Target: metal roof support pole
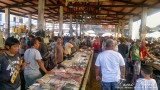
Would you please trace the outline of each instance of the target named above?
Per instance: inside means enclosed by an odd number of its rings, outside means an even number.
[[[146,23],[147,19],[147,7],[143,7],[143,9],[141,19],[142,28],[141,33],[141,40],[145,40],[145,38],[147,31]]]
[[[28,25],[29,35],[31,35],[31,24],[32,14],[29,14],[28,19]]]
[[[44,10],[45,4],[45,0],[39,0],[38,3],[38,24],[37,22],[38,26],[38,30],[43,30],[44,28]]]
[[[129,31],[128,35],[131,40],[132,38],[132,32],[133,28],[132,30],[133,24],[133,15],[130,15],[129,24]]]
[[[123,33],[125,33],[124,30],[125,20],[122,20],[122,36],[126,35]]]
[[[7,39],[10,35],[10,8],[5,8],[5,39]]]
[[[46,19],[44,19],[44,23],[43,30],[46,30]]]
[[[59,26],[59,36],[62,36],[63,26],[63,6],[60,6],[60,13]]]
[[[78,19],[76,19],[76,36],[78,36]]]
[[[73,32],[72,23],[72,14],[70,14],[70,36],[73,36]]]

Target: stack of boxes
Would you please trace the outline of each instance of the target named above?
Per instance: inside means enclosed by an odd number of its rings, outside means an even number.
[[[19,28],[11,28],[11,31],[9,32],[14,33],[26,33],[27,32],[26,27],[25,25],[19,25]]]

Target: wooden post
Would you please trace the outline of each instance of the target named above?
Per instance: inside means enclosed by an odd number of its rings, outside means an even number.
[[[122,36],[126,35],[125,34],[124,29],[125,24],[125,20],[122,20]]]
[[[10,35],[10,8],[5,8],[5,39],[7,39]]]
[[[63,26],[63,6],[60,6],[60,14],[59,27],[59,36],[62,36]]]
[[[31,33],[31,22],[32,14],[29,14],[28,19],[28,24],[29,36]]]

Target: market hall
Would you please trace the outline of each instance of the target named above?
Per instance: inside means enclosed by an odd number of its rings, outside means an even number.
[[[160,4],[160,0],[0,0],[0,90],[53,90],[159,90],[160,84],[160,32],[159,28],[160,24],[159,20],[160,12],[159,13]]]

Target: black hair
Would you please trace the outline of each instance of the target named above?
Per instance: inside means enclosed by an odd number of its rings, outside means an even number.
[[[61,37],[56,37],[55,41],[56,39],[56,42],[59,38],[62,39]]]
[[[152,67],[148,65],[142,65],[141,69],[144,73],[148,75],[152,74]]]
[[[30,37],[33,38],[36,38],[32,35],[28,36]]]
[[[131,45],[135,44],[134,40],[131,44]]]
[[[141,42],[141,40],[137,39],[136,42],[137,43]]]
[[[43,39],[40,37],[35,38],[40,42],[43,42]]]
[[[31,46],[34,46],[36,44],[36,40],[39,40],[37,39],[32,39],[30,43]]]
[[[10,49],[12,45],[19,44],[19,42],[16,38],[12,37],[8,37],[6,40],[5,44],[5,48],[8,50],[6,47],[7,46],[9,46]]]

